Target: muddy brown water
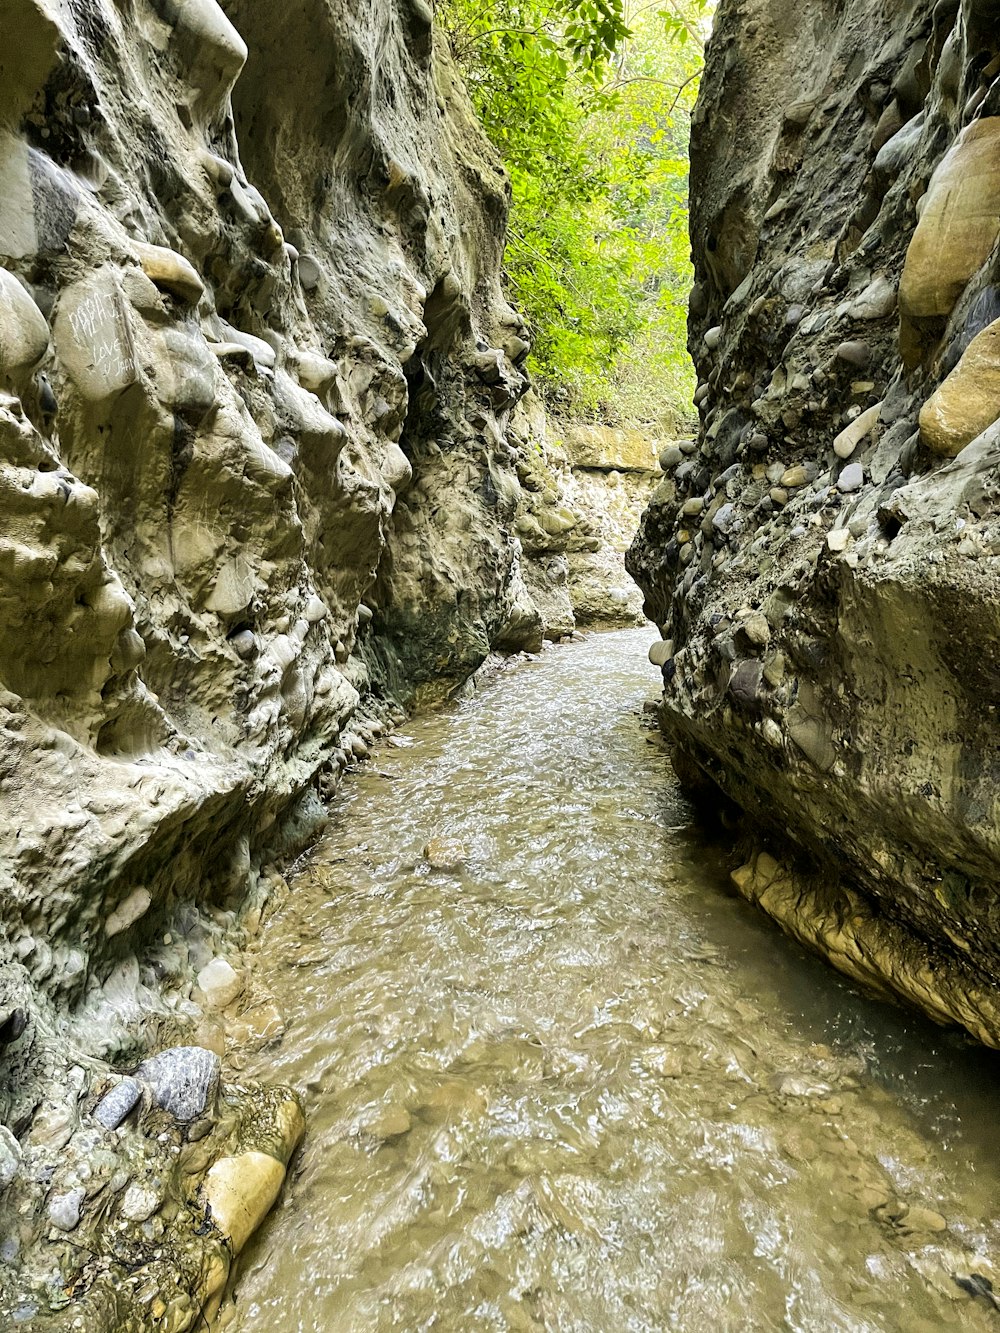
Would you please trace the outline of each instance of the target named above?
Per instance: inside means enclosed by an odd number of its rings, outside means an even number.
[[[336,797],[330,831],[292,883],[292,895],[264,932],[257,977],[287,1018],[281,1043],[246,1057],[246,1073],[298,1085],[308,1102],[309,1133],[280,1204],[244,1256],[222,1324],[235,1333],[357,1333],[364,1330],[557,1330],[567,1333],[751,1330],[1000,1330],[989,1287],[1000,1250],[999,1059],[913,1016],[867,998],[730,894],[724,854],[699,834],[641,707],[659,683],[646,659],[649,631],[593,635],[492,680],[466,701],[413,723]],[[465,845],[459,871],[432,870],[421,851],[434,836]]]

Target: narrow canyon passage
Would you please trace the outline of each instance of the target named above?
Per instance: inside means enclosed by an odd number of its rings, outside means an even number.
[[[730,895],[723,856],[697,832],[642,707],[658,683],[646,660],[649,631],[617,631],[559,647],[489,682],[459,706],[416,721],[337,794],[330,831],[292,884],[291,899],[265,930],[256,975],[287,1017],[283,1041],[247,1059],[244,1074],[291,1082],[306,1094],[310,1130],[279,1207],[245,1255],[220,1325],[241,1333],[523,1329],[594,1330],[930,1330],[995,1328],[997,1316],[987,1284],[999,1246],[996,1057],[912,1016],[868,1000]],[[464,862],[434,870],[422,850],[435,837],[464,845]]]

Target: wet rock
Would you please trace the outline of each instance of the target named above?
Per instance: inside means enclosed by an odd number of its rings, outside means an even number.
[[[947,1223],[945,1218],[939,1213],[934,1210],[919,1206],[911,1206],[906,1211],[897,1221],[901,1228],[906,1234],[937,1234],[947,1230]]]
[[[154,1104],[182,1123],[193,1121],[212,1107],[218,1091],[221,1067],[218,1055],[201,1047],[188,1046],[173,1048],[142,1062],[135,1072],[135,1079],[149,1086]]]
[[[467,850],[464,844],[458,841],[441,837],[434,837],[423,848],[423,858],[435,871],[456,872],[464,865],[467,855]]]
[[[140,1100],[142,1088],[140,1083],[135,1078],[125,1077],[101,1098],[93,1113],[96,1120],[110,1130],[116,1130]]]
[[[239,1254],[252,1234],[256,1231],[278,1197],[285,1177],[285,1166],[267,1153],[252,1151],[220,1159],[209,1169],[201,1195],[209,1209],[213,1224],[230,1240],[233,1253]]]
[[[239,997],[244,988],[245,978],[239,973],[223,958],[215,957],[197,973],[197,983],[205,998],[205,1003],[212,1009],[224,1009]]]

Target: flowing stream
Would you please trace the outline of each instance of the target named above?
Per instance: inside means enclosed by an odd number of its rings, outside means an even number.
[[[310,1130],[281,1203],[244,1256],[222,1324],[237,1333],[362,1333],[366,1330],[557,1330],[562,1333],[668,1330],[858,1330],[1000,1329],[989,1284],[1000,1247],[999,1058],[901,1011],[868,999],[730,894],[724,856],[695,828],[643,703],[656,695],[659,674],[646,663],[647,630],[594,635],[492,679],[464,702],[414,722],[337,794],[330,831],[292,883],[292,896],[263,932],[257,978],[286,1016],[283,1040],[246,1058],[245,1074],[292,1082],[306,1094]],[[453,869],[432,869],[422,851],[433,838],[462,844],[465,859]]]

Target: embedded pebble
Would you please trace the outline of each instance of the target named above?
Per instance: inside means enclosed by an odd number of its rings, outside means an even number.
[[[152,1188],[133,1183],[127,1190],[122,1201],[121,1212],[123,1217],[130,1221],[139,1222],[145,1221],[158,1210],[161,1200],[160,1195]]]
[[[47,1211],[48,1218],[53,1225],[64,1231],[71,1231],[79,1224],[86,1195],[84,1187],[77,1187],[65,1193],[56,1195],[50,1200]]]
[[[858,368],[863,368],[869,364],[871,357],[871,350],[868,343],[858,340],[851,340],[840,343],[835,352],[835,357],[839,360]]]
[[[707,331],[704,336],[704,342],[707,348],[713,351],[717,349],[720,344],[723,330],[721,326],[715,326]]]
[[[838,489],[843,493],[850,493],[858,490],[864,483],[864,469],[862,464],[856,462],[849,464],[843,468],[837,482]]]
[[[684,455],[679,446],[675,444],[664,446],[664,448],[659,455],[659,465],[663,471],[668,471],[679,465],[683,459]]]
[[[0,267],[0,380],[5,380],[17,386],[43,358],[49,346],[49,331],[47,323],[31,296],[14,275]]]
[[[759,646],[766,646],[770,639],[770,626],[765,616],[759,612],[755,612],[744,620],[742,628],[748,639],[753,643]]]
[[[155,1105],[166,1111],[180,1122],[187,1123],[202,1115],[214,1100],[218,1089],[221,1067],[219,1056],[201,1046],[174,1047],[143,1062],[135,1072],[135,1078],[150,1087]]]
[[[94,1118],[109,1130],[117,1129],[141,1098],[141,1085],[133,1077],[125,1077],[102,1098],[93,1112]]]
[[[728,503],[721,506],[712,519],[713,527],[720,533],[726,536],[730,535],[740,526],[738,512],[733,504]]]
[[[795,465],[785,470],[782,474],[780,479],[780,483],[783,488],[792,489],[805,485],[808,480],[808,474],[806,468],[801,465]]]
[[[14,1134],[5,1126],[0,1125],[0,1190],[6,1189],[12,1182],[17,1172],[21,1159],[21,1148]]]
[[[887,317],[895,311],[897,302],[896,289],[884,276],[878,276],[869,285],[850,305],[847,312],[849,318],[868,321]]]

